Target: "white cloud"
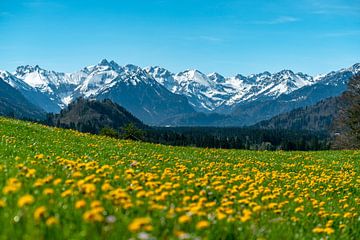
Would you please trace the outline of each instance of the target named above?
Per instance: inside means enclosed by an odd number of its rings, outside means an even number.
[[[32,1],[27,1],[23,3],[24,6],[30,8],[62,8],[65,6],[60,3],[46,0],[30,0]]]
[[[350,14],[354,14],[359,15],[360,11],[360,5],[359,3],[351,5],[342,3],[337,1],[333,1],[315,0],[310,0],[310,5],[312,9],[311,13],[315,14],[324,15],[332,15],[336,14],[339,15]]]
[[[265,20],[255,21],[251,23],[256,24],[260,24],[273,25],[280,24],[291,23],[301,21],[299,20],[301,19],[290,16],[280,16],[278,17],[273,19]]]

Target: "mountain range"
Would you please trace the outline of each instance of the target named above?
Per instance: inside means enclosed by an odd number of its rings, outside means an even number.
[[[312,105],[326,98],[340,95],[346,88],[347,81],[353,76],[359,73],[360,69],[359,62],[350,67],[314,77],[303,73],[295,73],[290,70],[285,70],[275,73],[265,72],[246,76],[239,74],[232,77],[225,77],[218,73],[205,74],[197,70],[187,70],[177,73],[173,73],[166,69],[159,67],[147,67],[143,68],[129,64],[122,67],[115,62],[104,59],[98,64],[86,67],[73,73],[65,73],[47,70],[37,66],[19,66],[14,73],[0,70],[0,80],[22,95],[38,112],[50,112],[57,113],[79,97],[94,99],[110,99],[123,107],[145,123],[152,125],[163,125],[223,126],[238,126],[251,125],[279,114],[288,112],[296,108]]]

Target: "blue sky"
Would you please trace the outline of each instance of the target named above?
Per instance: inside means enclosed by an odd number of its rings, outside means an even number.
[[[273,72],[283,69],[290,69],[311,74],[323,73],[349,66],[360,61],[360,0],[254,0],[250,1],[220,0],[135,0],[128,1],[116,0],[23,0],[0,0],[0,68],[12,71],[19,65],[39,65],[45,68],[59,71],[72,72],[85,66],[95,64],[104,58],[123,64],[132,63],[140,66],[157,65],[164,67],[174,72],[195,68],[207,73],[216,71],[226,76],[233,75],[237,73],[248,74],[267,70]]]

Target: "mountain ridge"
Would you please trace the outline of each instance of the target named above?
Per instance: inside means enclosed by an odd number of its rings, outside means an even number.
[[[44,69],[39,66],[19,66],[13,74],[2,70],[0,76],[17,89],[34,104],[49,112],[58,112],[75,99],[81,97],[102,99],[109,98],[127,109],[146,123],[152,125],[162,124],[166,125],[174,123],[170,119],[176,119],[190,117],[196,125],[196,113],[204,113],[206,118],[213,116],[219,120],[224,119],[230,123],[214,123],[224,125],[250,125],[296,108],[313,104],[325,98],[338,95],[345,90],[347,80],[352,76],[360,72],[360,64],[356,63],[350,67],[314,77],[301,72],[295,73],[290,70],[283,70],[276,73],[264,72],[246,76],[239,74],[232,77],[225,77],[216,72],[205,74],[196,69],[185,70],[178,73],[173,73],[166,69],[156,66],[142,68],[132,64],[121,66],[115,62],[103,59],[100,63],[85,67],[73,73],[63,73]],[[215,121],[209,120],[204,121],[210,124]],[[200,118],[204,120],[204,115],[198,114]],[[214,113],[227,116],[220,117]]]

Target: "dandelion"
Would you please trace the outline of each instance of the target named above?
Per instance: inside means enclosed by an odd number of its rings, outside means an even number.
[[[0,208],[2,208],[6,207],[6,202],[4,200],[0,199]]]
[[[59,223],[59,222],[57,218],[52,216],[53,217],[49,217],[46,221],[46,225],[50,227]]]
[[[183,215],[181,216],[180,216],[178,221],[182,224],[183,223],[190,222],[191,221],[191,217],[187,215]]]
[[[295,210],[296,213],[304,211],[304,206],[300,206],[299,208],[298,206]]]
[[[151,219],[147,217],[143,217],[145,218],[135,218],[128,226],[129,231],[134,232],[136,232],[142,229],[149,229],[147,230],[152,229],[151,225]],[[150,225],[150,228],[149,227]]]
[[[58,178],[53,181],[53,185],[55,185],[55,186],[60,184],[62,181],[62,179],[60,178]]]
[[[83,176],[83,174],[81,172],[77,171],[76,173],[75,171],[72,175],[73,178],[79,178]]]
[[[335,232],[333,228],[329,227],[327,227],[323,230],[324,232],[325,233],[329,235],[333,234]]]
[[[45,206],[41,206],[37,208],[36,209],[34,212],[34,219],[37,221],[44,217],[46,212],[46,208]]]
[[[35,154],[35,159],[43,159],[45,157],[44,154],[37,154],[36,156]]]
[[[218,220],[222,220],[226,218],[227,215],[221,212],[217,212],[216,216]]]
[[[113,189],[111,185],[109,183],[105,183],[101,186],[101,190],[105,192],[109,191]]]
[[[43,195],[50,195],[54,194],[54,190],[50,188],[45,188],[43,191]]]
[[[196,225],[196,229],[200,230],[203,229],[207,228],[211,225],[210,224],[208,221],[202,220],[203,221],[199,221]]]
[[[65,191],[61,193],[61,197],[64,198],[70,196],[72,194],[72,190],[68,189],[69,190],[65,190]]]
[[[77,209],[84,208],[86,205],[86,201],[84,200],[78,200],[77,202],[76,200],[75,207]]]
[[[34,197],[32,195],[28,194],[25,195],[19,198],[18,203],[17,203],[20,208],[21,208],[27,205],[31,205],[34,201]]]
[[[83,219],[88,222],[101,222],[105,219],[104,218],[99,212],[98,209],[93,209],[86,211],[83,215]]]
[[[314,233],[323,233],[323,229],[319,227],[315,227],[312,231]]]
[[[100,201],[96,200],[95,200],[93,201],[92,201],[90,205],[92,209],[93,208],[97,208],[102,206],[100,205],[102,205]]]

